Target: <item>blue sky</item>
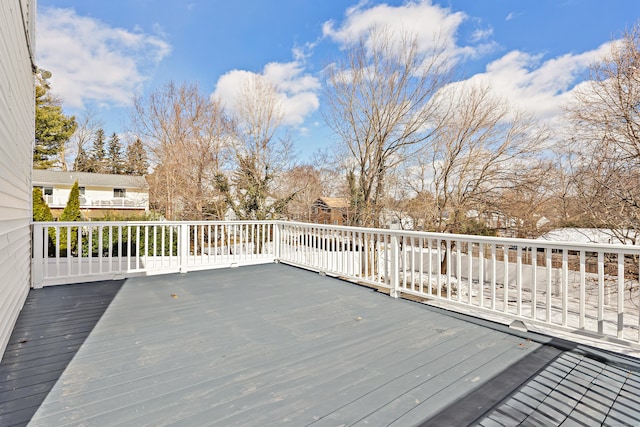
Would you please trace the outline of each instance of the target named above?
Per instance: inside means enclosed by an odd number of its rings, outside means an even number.
[[[609,42],[640,20],[640,3],[636,0],[538,0],[534,1],[482,0],[405,1],[283,0],[185,0],[38,0],[37,59],[39,66],[52,72],[51,84],[54,92],[61,98],[66,113],[80,115],[85,108],[94,108],[107,133],[125,133],[131,100],[135,94],[144,94],[169,82],[197,82],[204,93],[218,96],[231,106],[241,80],[252,74],[262,75],[276,85],[286,101],[286,122],[300,158],[305,161],[316,149],[331,148],[332,137],[322,121],[322,69],[338,57],[349,42],[373,25],[383,25],[398,30],[408,30],[427,39],[438,29],[457,60],[458,78],[491,84],[499,95],[545,120],[558,120],[561,105],[570,97],[571,90],[584,79],[588,65],[605,53]]]

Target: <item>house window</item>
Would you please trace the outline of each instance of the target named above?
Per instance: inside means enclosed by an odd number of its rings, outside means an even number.
[[[116,188],[114,190],[114,198],[125,198],[126,196],[126,189]]]
[[[79,187],[79,193],[80,195],[84,195],[85,193],[85,187],[83,186],[81,187]]]
[[[51,187],[45,187],[42,189],[44,197],[45,196],[52,196],[53,194],[53,188]]]

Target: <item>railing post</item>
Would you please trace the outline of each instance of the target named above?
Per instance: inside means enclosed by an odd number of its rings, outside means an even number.
[[[179,257],[179,269],[180,273],[187,273],[188,269],[189,239],[189,228],[188,224],[181,223],[178,225],[179,229],[178,251]]]
[[[390,296],[394,298],[398,298],[400,294],[399,289],[399,265],[400,261],[399,256],[399,244],[397,235],[394,233],[392,233],[390,242],[391,246],[390,251]]]
[[[624,254],[619,252],[617,255],[617,281],[618,285],[617,294],[617,338],[622,339],[624,338],[624,290],[625,280],[624,275],[625,271],[624,264]]]
[[[32,226],[32,246],[31,279],[31,284],[32,288],[42,288],[43,286],[44,251],[48,249],[44,245],[44,228],[42,224],[33,223]]]
[[[281,246],[282,245],[281,238],[281,226],[280,222],[273,222],[273,230],[274,262],[280,262]]]

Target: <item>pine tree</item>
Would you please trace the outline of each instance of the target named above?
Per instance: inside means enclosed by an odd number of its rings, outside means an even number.
[[[96,132],[91,151],[89,172],[100,173],[107,173],[106,158],[106,154],[104,145],[105,141],[105,135],[104,130],[100,128]]]
[[[35,144],[33,154],[33,166],[37,169],[45,169],[57,166],[62,166],[64,152],[65,144],[75,131],[77,124],[74,116],[67,116],[63,114],[60,101],[50,96],[47,92],[47,88],[41,85],[36,85],[35,108]]]
[[[114,132],[111,137],[109,141],[108,148],[108,158],[106,159],[107,167],[107,172],[113,174],[119,174],[123,173],[124,169],[124,162],[122,150],[122,145],[120,142],[118,135]]]
[[[73,185],[71,189],[67,203],[59,219],[61,221],[82,221],[82,214],[80,208],[80,202],[79,197],[80,195],[78,181],[76,181]]]
[[[37,187],[35,187],[32,192],[33,208],[33,221],[38,222],[49,221],[53,221],[53,216],[48,205],[47,204],[44,199],[41,189]]]
[[[49,207],[45,201],[41,189],[37,187],[35,187],[32,192],[33,208],[33,222],[49,222],[54,220],[53,216]],[[55,228],[48,228],[48,241],[47,245],[48,249],[48,254],[52,257],[55,253]]]
[[[71,189],[67,203],[59,219],[60,222],[73,221],[82,221],[83,219],[80,207],[79,195],[80,196],[78,181],[77,180],[73,185]],[[68,233],[66,227],[60,227],[60,243],[59,248],[62,256],[67,254],[67,244],[74,255],[77,251],[78,227],[71,227],[70,240],[68,243]]]
[[[138,137],[136,141],[128,146],[126,152],[126,161],[124,170],[125,174],[141,176],[147,175],[149,165],[146,152],[142,142]]]
[[[75,165],[75,170],[81,172],[92,172],[92,167],[91,160],[88,154],[84,148],[80,147],[74,163]]]

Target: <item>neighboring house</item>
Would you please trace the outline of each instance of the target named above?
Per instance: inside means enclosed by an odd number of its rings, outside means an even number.
[[[504,237],[517,237],[517,229],[522,225],[523,221],[517,218],[511,217],[499,212],[489,212],[481,213],[474,209],[467,211],[467,218],[478,221],[490,229],[495,230],[496,235]]]
[[[393,230],[414,230],[414,219],[399,210],[383,209],[381,216],[381,223],[383,227]]]
[[[5,349],[19,312],[22,308],[30,287],[31,234],[30,229],[31,217],[31,176],[35,127],[35,98],[34,75],[38,70],[34,62],[35,54],[35,18],[36,6],[34,0],[1,0],[0,5],[0,87],[0,278],[0,358]]]
[[[80,189],[80,207],[85,217],[94,219],[103,217],[108,214],[113,215],[140,215],[149,211],[149,189],[145,177],[139,176],[89,173],[85,172],[69,172],[50,170],[33,170],[33,187],[41,187],[45,201],[49,205],[54,217],[58,217],[66,205],[73,184],[77,181]]]
[[[319,224],[345,225],[348,223],[349,215],[349,209],[350,205],[349,200],[345,198],[321,197],[314,202],[312,206],[312,221]]]
[[[513,238],[524,237],[521,232],[525,225],[525,221],[516,217],[506,215],[500,212],[491,212],[481,213],[474,209],[467,211],[467,218],[476,220],[480,222],[490,229],[495,230],[497,236]],[[548,218],[535,214],[534,215],[534,219],[536,219],[535,230],[529,230],[529,233],[534,233],[534,235],[542,231],[541,229],[551,222]]]
[[[551,220],[544,216],[539,216],[537,221],[536,222],[536,228],[539,229],[540,229],[548,225],[549,224],[551,224]]]

